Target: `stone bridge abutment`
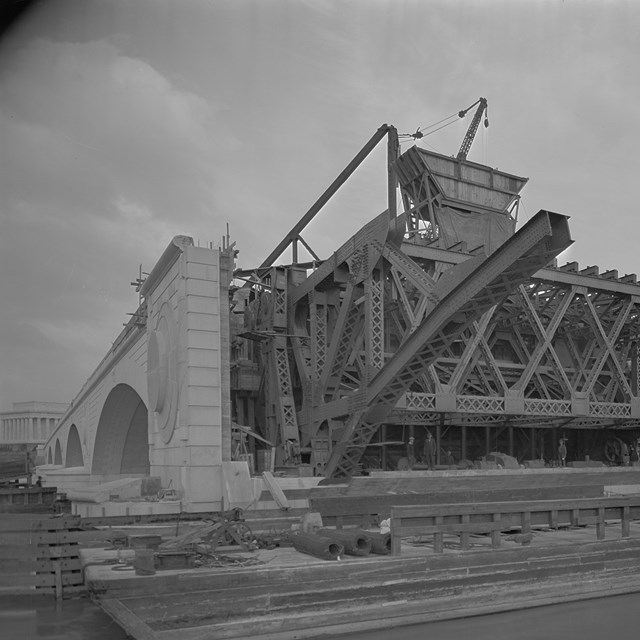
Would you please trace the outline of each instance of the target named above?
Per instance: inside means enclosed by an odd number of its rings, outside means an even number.
[[[177,235],[169,245],[141,287],[143,303],[74,400],[46,445],[45,458],[47,463],[37,471],[77,503],[80,514],[93,515],[105,495],[115,481],[121,487],[129,480],[152,478],[159,480],[146,485],[171,489],[180,510],[191,511],[217,510],[230,506],[235,500],[229,496],[229,477],[233,475],[236,497],[241,486],[251,493],[247,462],[230,462],[231,420],[228,393],[229,359],[227,304],[221,305],[221,299],[226,300],[233,263],[232,253],[209,248],[195,247],[191,238]],[[146,508],[156,499],[155,494],[140,502]],[[133,513],[137,507],[131,502],[126,509]]]

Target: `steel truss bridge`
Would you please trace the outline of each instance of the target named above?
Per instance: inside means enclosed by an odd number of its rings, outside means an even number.
[[[519,196],[526,179],[457,158],[443,156],[414,147],[400,156],[390,135],[390,185],[398,180],[405,212],[397,214],[392,206],[369,223],[325,261],[281,266],[265,265],[249,274],[251,282],[234,292],[232,328],[232,404],[236,422],[250,428],[275,447],[277,466],[309,463],[317,474],[352,476],[365,467],[392,467],[410,434],[420,443],[428,429],[436,435],[439,456],[449,447],[458,458],[472,458],[498,449],[522,459],[553,458],[559,435],[568,436],[573,456],[599,456],[612,429],[636,439],[640,417],[638,319],[640,292],[635,275],[618,276],[616,271],[599,272],[597,266],[580,269],[576,262],[557,268],[556,257],[571,244],[566,216],[543,210],[514,233]],[[296,227],[288,239],[302,240]],[[388,127],[377,137],[395,130]]]

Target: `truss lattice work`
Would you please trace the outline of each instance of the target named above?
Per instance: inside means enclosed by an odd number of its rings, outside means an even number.
[[[310,462],[317,474],[350,475],[358,472],[367,448],[380,442],[386,425],[530,428],[636,426],[640,419],[638,343],[638,309],[640,290],[633,275],[620,278],[612,271],[599,275],[596,267],[580,272],[574,263],[559,269],[548,266],[571,243],[566,217],[543,210],[515,234],[513,213],[526,180],[471,163],[414,149],[400,157],[396,165],[406,211],[393,219],[387,211],[376,217],[330,257],[310,271],[297,265],[269,268],[251,292],[245,315],[245,335],[258,340],[255,361],[261,381],[254,395],[256,426],[277,448],[276,464],[286,465],[302,460]]]

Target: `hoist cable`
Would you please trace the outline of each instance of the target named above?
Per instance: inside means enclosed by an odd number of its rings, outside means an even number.
[[[443,122],[452,118],[459,118],[459,113],[455,113],[442,119],[432,124],[419,129],[420,133],[426,130],[434,127]]]

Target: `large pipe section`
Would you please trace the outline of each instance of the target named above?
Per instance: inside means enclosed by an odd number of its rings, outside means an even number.
[[[297,551],[304,553],[326,560],[337,560],[342,556],[345,551],[341,543],[336,539],[321,536],[309,533],[299,533],[291,536],[290,540]]]
[[[391,554],[391,537],[390,532],[384,533],[378,532],[362,531],[360,532],[368,537],[371,542],[371,553],[383,555]]]
[[[325,528],[321,528],[316,531],[317,535],[339,542],[344,548],[344,552],[350,555],[363,556],[370,555],[372,548],[372,544],[368,533],[361,530],[337,530]]]

